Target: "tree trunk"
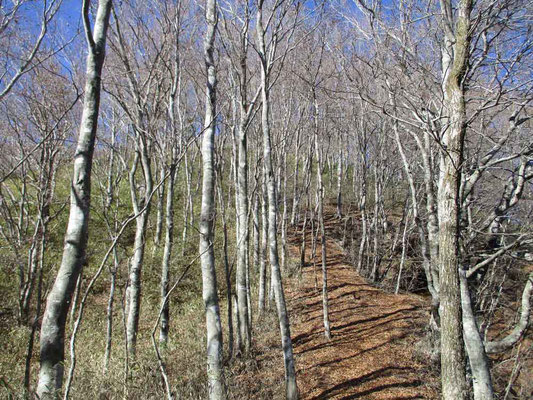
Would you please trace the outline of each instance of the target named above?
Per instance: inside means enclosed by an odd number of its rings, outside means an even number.
[[[290,223],[293,227],[298,221],[298,207],[299,203],[300,195],[298,188],[299,176],[299,167],[300,159],[299,161],[300,149],[300,129],[297,129],[296,138],[296,147],[295,164],[295,168],[293,180],[293,195],[291,213],[291,218]]]
[[[461,269],[460,274],[461,299],[462,305],[462,315],[464,338],[466,350],[468,355],[469,363],[472,373],[474,396],[474,400],[492,400],[494,396],[488,360],[472,307],[469,289],[465,271]]]
[[[342,190],[343,168],[343,154],[341,150],[338,160],[337,169],[337,218],[341,219],[342,217]]]
[[[321,255],[322,277],[322,295],[323,315],[324,333],[328,341],[331,337],[329,318],[328,292],[327,283],[327,258],[326,241],[324,221],[324,187],[322,178],[323,168],[323,154],[320,148],[319,150],[318,131],[318,120],[319,116],[318,103],[315,92],[313,90],[314,104],[314,135],[316,158],[318,162],[317,175],[317,190],[318,212],[319,225],[321,238]]]
[[[231,279],[231,270],[229,262],[228,249],[228,231],[226,213],[226,209],[221,180],[222,172],[219,163],[218,184],[218,198],[221,209],[223,236],[223,243],[224,265],[226,289],[227,314],[228,324],[228,358],[231,359],[234,354],[234,328],[232,306],[233,299]],[[234,319],[238,321],[238,318]]]
[[[154,253],[159,246],[161,240],[163,225],[163,214],[165,191],[165,185],[161,185],[157,190],[157,203],[156,210],[157,208],[156,221],[156,228],[154,236]],[[160,165],[160,181],[164,179],[166,169],[164,165]],[[164,162],[161,163],[164,164]]]
[[[259,195],[257,191],[254,196],[252,213],[253,213],[253,248],[254,271],[257,273],[259,271],[260,261],[261,263],[260,236],[259,210]],[[259,184],[257,183],[256,187],[259,192]]]
[[[441,157],[438,199],[439,235],[440,295],[441,343],[441,375],[443,400],[459,400],[468,398],[465,368],[459,275],[460,206],[461,202],[459,191],[466,125],[466,114],[463,81],[468,62],[470,39],[470,14],[472,6],[472,0],[461,0],[458,6],[457,19],[454,33],[447,32],[443,54],[453,61],[448,65],[444,61],[443,68],[449,69],[444,74],[444,103],[449,115],[449,125],[444,133],[441,146],[446,150]],[[451,30],[451,21],[452,17],[451,2],[440,0],[445,25]]]
[[[399,269],[398,274],[397,282],[395,290],[395,294],[398,294],[399,292],[401,281],[401,277],[403,269],[405,262],[406,253],[407,249],[407,245],[406,241],[408,228],[410,221],[409,222],[410,211],[408,211],[405,218],[404,223],[404,228],[402,238],[402,251]]]
[[[268,212],[267,193],[265,181],[263,173],[262,187],[261,194],[262,192],[261,213],[262,222],[261,237],[261,255],[259,273],[259,283],[258,306],[258,316],[261,317],[264,312],[265,307],[266,287],[266,268],[267,258],[268,236]]]
[[[398,150],[400,154],[405,174],[409,187],[413,217],[418,232],[422,257],[422,263],[426,278],[429,291],[432,297],[432,318],[438,320],[437,310],[439,303],[439,294],[435,287],[434,276],[431,272],[433,267],[431,263],[438,260],[432,260],[428,244],[428,238],[424,229],[422,220],[419,213],[417,194],[414,178],[410,163],[405,152],[404,147],[399,135],[399,130],[398,123],[395,119],[393,122],[393,129]],[[396,102],[391,92],[389,90],[389,103],[396,109]]]
[[[226,399],[224,383],[222,356],[223,346],[219,304],[213,244],[214,240],[214,222],[215,214],[214,181],[214,144],[216,128],[216,72],[214,58],[214,45],[217,22],[216,0],[207,0],[206,7],[206,15],[207,27],[204,45],[205,63],[207,72],[205,121],[202,145],[203,168],[202,191],[202,200],[200,222],[200,240],[199,249],[201,257],[203,296],[205,306],[207,338],[207,369],[208,395],[210,400]]]
[[[185,152],[184,157],[184,174],[186,181],[186,195],[184,199],[183,216],[182,246],[182,250],[181,253],[182,257],[185,255],[187,243],[188,229],[189,224],[193,225],[192,224],[192,220],[189,220],[189,214],[191,207],[192,202],[191,187],[191,175],[188,158],[188,154],[189,153]]]
[[[113,324],[114,299],[116,286],[116,276],[118,271],[119,263],[117,250],[115,245],[115,247],[113,250],[113,260],[114,264],[111,270],[111,275],[110,288],[107,306],[106,315],[107,324],[106,329],[106,340],[104,357],[103,368],[103,375],[107,372],[111,355],[112,344]]]
[[[167,193],[165,213],[165,242],[162,262],[161,279],[161,297],[162,305],[160,334],[159,339],[160,343],[166,345],[168,341],[170,299],[167,298],[169,287],[170,264],[170,260],[172,253],[174,241],[174,191],[176,175],[176,150],[172,149],[172,157],[167,184]]]
[[[142,269],[144,261],[146,238],[146,233],[151,206],[151,196],[153,188],[152,176],[150,162],[146,140],[141,132],[138,132],[137,153],[132,170],[130,172],[130,182],[133,208],[136,215],[136,229],[134,243],[134,252],[130,266],[128,287],[127,289],[128,303],[126,327],[127,335],[127,345],[130,356],[134,360],[136,353],[136,347],[141,301],[141,281]],[[145,186],[143,196],[143,200],[139,202],[136,192],[135,181],[134,177],[138,158],[142,167]]]
[[[237,190],[237,222],[238,226],[237,233],[237,256],[236,279],[236,292],[238,301],[239,313],[241,344],[243,348],[239,349],[247,354],[250,349],[251,341],[251,330],[249,322],[248,297],[248,288],[246,276],[247,258],[247,252],[249,244],[248,213],[248,169],[246,132],[244,131],[246,121],[241,120],[239,127],[238,147]],[[241,113],[244,112],[241,107]]]
[[[90,194],[92,163],[97,127],[100,98],[101,74],[105,56],[105,42],[111,8],[111,0],[100,0],[94,26],[94,36],[89,25],[89,0],[83,2],[83,10],[87,40],[89,49],[87,58],[85,95],[79,137],[74,159],[74,169],[71,187],[69,220],[65,238],[62,261],[56,279],[48,296],[41,329],[40,344],[40,368],[37,394],[42,399],[54,397],[56,391],[62,387],[63,374],[65,323],[73,291],[80,272],[85,261],[88,236],[88,227],[90,207]]]
[[[272,163],[272,151],[269,115],[269,75],[270,67],[267,53],[265,33],[263,26],[263,1],[259,1],[256,20],[261,66],[262,125],[263,137],[263,149],[266,184],[268,199],[268,216],[269,250],[273,285],[280,327],[281,339],[284,357],[286,389],[286,399],[295,400],[299,398],[291,337],[289,318],[287,311],[282,283],[278,254],[277,231],[277,212],[276,183]]]
[[[284,272],[286,267],[287,251],[287,211],[287,153],[288,152],[284,151],[283,156],[283,176],[282,174],[283,183],[282,187],[283,191],[282,198],[283,210],[281,224],[281,271]]]

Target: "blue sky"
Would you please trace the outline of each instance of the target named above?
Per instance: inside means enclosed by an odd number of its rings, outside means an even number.
[[[70,25],[72,26],[76,26],[80,20],[81,12],[82,0],[63,0],[61,8],[59,12],[59,17]]]

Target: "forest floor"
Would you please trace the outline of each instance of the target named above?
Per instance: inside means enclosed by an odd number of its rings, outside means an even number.
[[[326,222],[329,311],[331,339],[326,339],[324,332],[322,302],[321,248],[319,242],[317,247],[316,268],[307,256],[307,263],[298,276],[285,280],[285,291],[291,319],[291,330],[296,362],[298,383],[302,399],[314,400],[323,399],[436,399],[436,373],[430,373],[429,361],[418,355],[416,349],[425,332],[429,315],[427,298],[411,294],[391,294],[371,285],[346,262],[343,250],[334,238],[334,229],[340,222],[328,213]],[[290,237],[290,251],[293,258],[299,254],[300,235]],[[279,346],[269,346],[261,358],[268,359],[280,357],[269,352],[279,352]],[[282,383],[283,369],[277,368],[278,382]],[[312,248],[309,242],[307,248]]]

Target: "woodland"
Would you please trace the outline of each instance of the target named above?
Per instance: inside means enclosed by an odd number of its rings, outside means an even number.
[[[0,399],[363,399],[524,400],[533,398],[533,333],[530,320],[533,291],[533,143],[531,134],[533,107],[533,0],[0,0]]]

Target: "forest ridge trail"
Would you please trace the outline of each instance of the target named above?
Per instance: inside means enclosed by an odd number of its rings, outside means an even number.
[[[303,399],[311,400],[328,399],[433,399],[438,397],[427,384],[429,378],[425,372],[423,362],[414,358],[414,345],[422,336],[428,317],[427,303],[422,297],[410,294],[393,295],[370,285],[350,266],[344,262],[343,251],[331,236],[332,229],[339,221],[329,214],[326,222],[329,312],[332,337],[330,341],[325,338],[323,324],[321,283],[320,244],[317,245],[316,270],[318,287],[315,287],[315,270],[308,257],[301,277],[287,281],[286,292],[291,319],[292,336],[300,391]],[[297,254],[301,236],[292,236],[290,250],[293,256]]]

